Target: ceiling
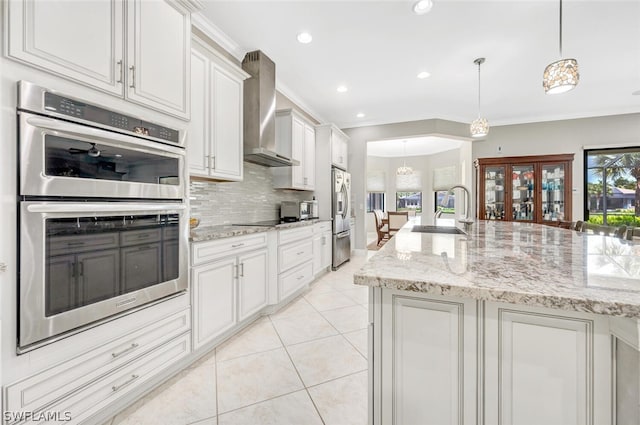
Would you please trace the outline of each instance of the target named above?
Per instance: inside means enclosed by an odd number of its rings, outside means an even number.
[[[542,88],[542,74],[546,65],[558,59],[559,1],[527,1],[433,0],[433,8],[427,15],[414,15],[411,1],[313,1],[309,0],[287,1],[204,0],[204,16],[228,38],[222,43],[241,59],[243,52],[260,49],[276,62],[278,89],[321,121],[334,123],[343,128],[375,124],[437,118],[468,123],[478,116],[478,73],[474,58],[486,57],[481,70],[482,114],[493,125],[640,112],[640,95],[631,95],[640,89],[640,0],[567,0],[563,2],[563,56],[577,58],[580,71],[580,82],[575,90],[559,95],[546,95]],[[300,44],[295,37],[302,31],[308,31],[313,37],[311,44]],[[428,71],[432,76],[424,79],[415,78],[420,71]],[[347,85],[348,91],[340,94],[336,90],[339,85]]]
[[[379,157],[402,157],[432,155],[437,153],[460,148],[464,141],[435,136],[428,136],[426,137],[419,137],[399,139],[392,139],[367,142],[367,155]]]

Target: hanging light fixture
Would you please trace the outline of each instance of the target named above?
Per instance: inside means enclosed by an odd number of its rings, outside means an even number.
[[[543,75],[543,87],[546,94],[557,94],[566,92],[575,88],[579,81],[578,60],[570,58],[570,59],[561,59],[548,65],[545,69]],[[560,57],[562,58],[562,0],[560,0],[559,23],[559,49]]]
[[[403,153],[404,151],[403,165],[397,168],[397,175],[411,175],[413,174],[413,170],[410,166],[406,166],[406,145],[407,141],[405,139],[403,142]]]
[[[481,64],[485,62],[485,58],[476,58],[473,63],[478,66],[478,118],[472,121],[470,125],[470,132],[472,137],[475,138],[485,137],[489,133],[489,128],[488,121],[480,116],[480,102],[481,96],[480,87],[480,68]]]

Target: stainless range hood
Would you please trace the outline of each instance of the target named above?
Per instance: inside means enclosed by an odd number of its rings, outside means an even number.
[[[262,52],[258,50],[246,54],[241,67],[252,76],[244,81],[244,160],[271,167],[281,167],[299,165],[299,161],[291,159],[291,147],[286,151],[276,143],[276,128],[275,123],[276,101],[275,78],[275,64]]]

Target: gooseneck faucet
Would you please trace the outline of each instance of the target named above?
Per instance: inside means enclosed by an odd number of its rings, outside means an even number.
[[[434,216],[434,224],[436,224],[436,219],[440,217],[443,211],[442,207],[448,203],[448,199],[455,189],[459,188],[464,190],[465,194],[465,212],[464,216],[457,221],[464,225],[464,232],[469,233],[474,222],[469,216],[470,204],[470,197],[471,199],[470,191],[463,185],[455,185],[449,188],[441,204],[437,210]]]

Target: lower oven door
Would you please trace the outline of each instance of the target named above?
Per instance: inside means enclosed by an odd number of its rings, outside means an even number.
[[[179,203],[150,203],[108,202],[100,203],[38,202],[20,202],[20,230],[19,335],[18,352],[22,352],[128,311],[140,306],[186,290],[188,285],[188,227],[185,204]]]

